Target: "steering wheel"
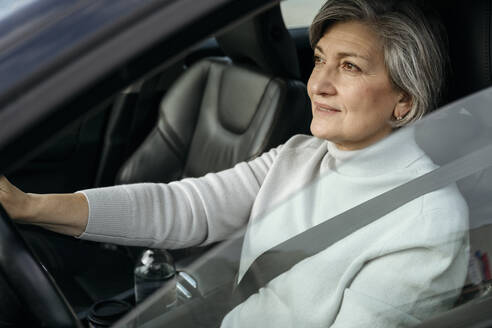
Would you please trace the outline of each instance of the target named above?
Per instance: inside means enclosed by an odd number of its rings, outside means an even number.
[[[11,292],[14,292],[37,320],[41,326],[52,327],[83,327],[51,276],[35,257],[22,237],[17,230],[3,207],[0,204],[0,271],[5,279],[5,281],[10,287]]]

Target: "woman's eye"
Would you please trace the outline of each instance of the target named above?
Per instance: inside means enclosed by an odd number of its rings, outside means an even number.
[[[315,55],[313,58],[313,61],[315,65],[323,63],[323,59],[320,57]]]
[[[361,70],[358,66],[352,63],[348,62],[344,62],[343,64],[342,62],[342,68],[345,70],[352,72],[360,72]]]

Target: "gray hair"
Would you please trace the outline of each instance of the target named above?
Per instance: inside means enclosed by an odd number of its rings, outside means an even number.
[[[336,22],[349,21],[360,21],[371,26],[382,40],[385,64],[392,82],[396,87],[410,96],[412,100],[412,108],[402,120],[391,120],[392,127],[400,127],[419,119],[427,112],[438,106],[444,88],[445,70],[447,62],[446,41],[442,27],[437,20],[433,21],[426,17],[420,9],[408,1],[362,0],[327,0],[314,19],[310,29],[310,40],[313,50],[329,26]]]

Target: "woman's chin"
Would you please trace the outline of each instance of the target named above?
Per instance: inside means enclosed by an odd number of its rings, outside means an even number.
[[[327,140],[332,141],[333,137],[334,137],[333,134],[332,129],[330,129],[325,126],[321,126],[315,122],[314,123],[314,119],[310,126],[310,130],[312,135],[318,138]]]

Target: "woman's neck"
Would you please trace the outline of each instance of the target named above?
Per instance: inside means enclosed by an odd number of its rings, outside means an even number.
[[[364,148],[355,150],[348,150],[340,149],[335,143],[328,141],[327,143],[328,151],[332,158],[332,169],[344,175],[353,176],[373,176],[397,169],[405,167],[418,156],[424,154],[415,141],[413,128],[408,128],[396,132],[385,138]]]

